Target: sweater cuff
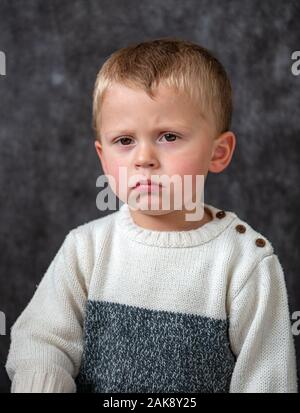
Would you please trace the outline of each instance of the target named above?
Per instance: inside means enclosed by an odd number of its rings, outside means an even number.
[[[73,379],[68,373],[60,371],[25,371],[23,372],[17,372],[15,373],[11,387],[11,393],[75,393],[77,388]]]

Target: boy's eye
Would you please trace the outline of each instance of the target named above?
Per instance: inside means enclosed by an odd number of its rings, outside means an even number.
[[[166,141],[171,142],[173,142],[176,138],[180,138],[178,136],[172,133],[167,133],[162,136],[164,136],[168,137],[167,136],[170,138],[171,136],[171,139]]]
[[[120,137],[115,143],[123,142],[121,146],[128,146],[129,145],[128,141],[131,141],[132,139],[128,137]],[[176,138],[178,138],[180,137],[172,133],[165,133],[163,136],[167,137],[167,142],[172,142],[176,140]],[[126,143],[123,145],[124,141],[127,142],[127,144]]]
[[[130,142],[131,139],[127,137],[122,137],[115,142],[115,143],[122,142],[124,142],[124,140],[127,141],[129,140]],[[129,146],[125,144],[126,145],[120,145],[123,146]]]

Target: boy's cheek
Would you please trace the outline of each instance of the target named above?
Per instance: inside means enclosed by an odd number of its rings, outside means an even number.
[[[112,190],[116,194],[122,199],[126,198],[127,193],[128,179],[129,179],[128,168],[124,164],[112,161],[110,161],[107,165],[106,177],[107,177]]]
[[[115,180],[119,179],[119,171],[120,167],[125,166],[123,165],[115,159],[113,158],[108,158],[106,161],[106,165],[105,174],[108,175],[115,177]]]
[[[176,162],[176,169],[177,170],[173,171],[174,175],[179,175],[182,177],[187,176],[204,175],[206,171],[206,165],[207,167],[205,160],[200,159],[198,158],[197,160],[193,161],[193,159],[188,162]]]

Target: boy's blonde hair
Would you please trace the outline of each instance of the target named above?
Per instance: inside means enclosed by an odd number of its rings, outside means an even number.
[[[199,106],[200,113],[205,115],[210,109],[214,116],[216,130],[218,134],[225,132],[230,128],[232,113],[232,96],[231,85],[225,70],[221,63],[215,58],[209,50],[197,44],[187,41],[174,38],[161,38],[130,45],[115,52],[108,58],[102,66],[96,78],[93,96],[93,128],[96,134],[96,138],[101,142],[100,131],[100,117],[101,107],[106,90],[114,83],[119,83],[125,86],[144,90],[152,99],[155,95],[154,91],[160,82],[180,92],[186,93],[191,99],[194,104]]]

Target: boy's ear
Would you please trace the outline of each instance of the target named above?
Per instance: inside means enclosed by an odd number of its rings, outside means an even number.
[[[106,175],[106,165],[103,153],[103,149],[101,143],[100,144],[99,140],[95,140],[94,143],[97,154],[103,169],[103,170]]]
[[[229,164],[232,158],[235,149],[236,143],[236,139],[235,134],[231,131],[226,131],[217,137],[214,142],[213,150],[211,160],[209,164],[209,171],[215,173],[219,173],[223,171]]]

